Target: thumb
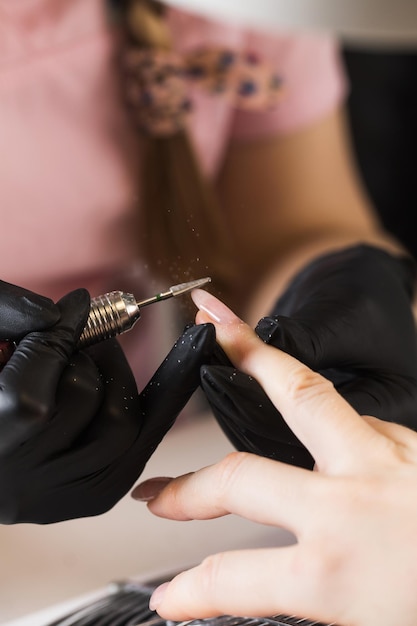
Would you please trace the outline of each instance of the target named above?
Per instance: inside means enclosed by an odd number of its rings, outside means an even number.
[[[334,314],[327,318],[323,315],[320,319],[313,317],[304,319],[281,316],[266,317],[260,320],[255,330],[256,334],[266,343],[294,357],[315,371],[325,371],[331,368],[345,367],[346,371],[359,366],[365,367],[369,360],[369,335],[359,333],[351,324],[347,322],[341,313],[339,318]]]
[[[44,423],[48,420],[55,405],[55,398],[59,380],[82,330],[89,311],[89,294],[84,290],[76,290],[57,303],[60,314],[60,320],[52,329],[30,333],[23,338],[0,374],[0,434],[1,450],[8,450],[27,439]]]
[[[300,360],[309,367],[316,370],[324,367],[323,362],[324,357],[320,341],[318,341],[312,329],[307,327],[302,321],[284,316],[270,316],[261,319],[255,329],[256,334],[266,343],[275,347]]]
[[[34,330],[41,330],[53,326],[59,319],[60,315],[59,308],[48,298],[42,296],[20,287],[1,281],[0,282],[0,339],[9,340],[13,341]]]

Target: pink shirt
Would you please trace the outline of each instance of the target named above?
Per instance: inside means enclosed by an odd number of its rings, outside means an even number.
[[[4,280],[24,286],[56,299],[73,287],[86,286],[92,295],[113,289],[126,289],[142,295],[137,283],[144,269],[136,264],[132,236],[132,213],[137,193],[136,171],[137,161],[135,134],[123,104],[115,55],[117,51],[117,32],[108,19],[103,0],[0,0],[0,200],[3,234],[0,277]],[[285,101],[275,111],[254,113],[235,110],[229,101],[194,89],[191,95],[194,105],[190,132],[203,169],[210,177],[215,176],[228,142],[235,140],[249,140],[267,135],[288,133],[314,121],[334,108],[343,97],[344,83],[335,43],[329,38],[314,36],[265,36],[226,26],[172,9],[167,14],[177,50],[187,50],[197,46],[219,45],[252,50],[275,64],[286,85]],[[142,293],[149,296],[149,286]]]

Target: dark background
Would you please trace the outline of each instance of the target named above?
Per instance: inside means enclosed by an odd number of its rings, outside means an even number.
[[[417,214],[417,50],[371,50],[345,45],[343,53],[351,88],[348,104],[352,134],[359,164],[365,183],[385,226],[403,242],[417,259],[417,228],[415,221]]]

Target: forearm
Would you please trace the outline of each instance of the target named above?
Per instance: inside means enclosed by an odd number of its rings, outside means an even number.
[[[292,277],[312,259],[324,253],[361,243],[373,244],[395,254],[404,252],[400,244],[385,233],[360,178],[351,149],[348,131],[343,111],[337,110],[308,127],[284,137],[269,138],[246,144],[232,145],[228,152],[218,186],[221,201],[225,209],[234,252],[242,267],[242,282],[229,300],[248,321],[253,322],[266,313]]]

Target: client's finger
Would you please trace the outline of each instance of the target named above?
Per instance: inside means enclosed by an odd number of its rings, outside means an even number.
[[[230,454],[218,463],[170,481],[164,486],[163,480],[152,479],[137,486],[132,494],[134,498],[147,500],[150,511],[159,516],[177,520],[210,519],[232,513],[259,523],[285,527],[296,534],[301,531],[307,517],[312,521],[318,508],[317,503],[324,492],[323,483],[328,479],[318,474],[251,454],[234,452]]]
[[[330,382],[289,355],[273,347],[264,344],[248,326],[238,318],[221,302],[207,292],[196,289],[192,294],[194,302],[200,310],[197,320],[201,322],[210,320],[215,325],[217,339],[235,366],[257,379],[295,434],[308,449],[320,468],[332,466],[332,469],[355,466],[356,460],[370,454],[369,436],[373,435],[372,450],[375,450],[377,434],[335,390]]]
[[[315,620],[332,621],[331,608],[331,594],[317,593],[318,587],[313,575],[314,566],[303,553],[300,545],[273,549],[244,550],[217,554],[205,559],[199,566],[179,574],[169,583],[157,588],[151,599],[150,606],[163,618],[173,620],[184,620],[225,615],[264,616],[282,614],[305,616]]]

